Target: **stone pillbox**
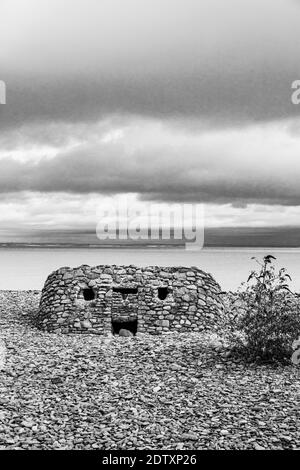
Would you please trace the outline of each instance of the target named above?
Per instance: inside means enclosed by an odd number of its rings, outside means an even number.
[[[66,267],[57,270],[48,277],[42,292],[37,324],[42,329],[50,332],[73,333],[118,334],[126,336],[138,333],[162,334],[170,331],[187,332],[196,332],[206,330],[216,330],[223,310],[220,287],[210,275],[195,267],[168,267],[164,268],[156,266],[145,267],[105,265],[93,267],[84,265],[73,269]]]

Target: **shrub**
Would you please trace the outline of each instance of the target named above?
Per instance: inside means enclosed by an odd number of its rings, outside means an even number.
[[[298,296],[292,293],[289,286],[290,277],[282,267],[276,274],[273,262],[276,258],[270,255],[264,257],[262,263],[255,259],[259,266],[259,270],[253,270],[245,284],[244,282],[236,294],[232,295],[229,300],[226,320],[230,338],[233,343],[234,348],[250,359],[277,360],[285,359],[292,354],[292,343],[299,336],[300,328],[300,313]]]

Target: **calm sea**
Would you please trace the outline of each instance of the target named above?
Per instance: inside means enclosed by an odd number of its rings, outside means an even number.
[[[260,259],[266,254],[272,254],[277,257],[276,268],[286,267],[292,278],[292,286],[295,291],[300,291],[300,249],[288,249],[228,248],[224,249],[218,248],[209,248],[196,252],[173,249],[103,249],[71,248],[67,249],[57,248],[0,248],[0,290],[13,290],[41,289],[48,274],[59,267],[66,266],[74,267],[84,264],[96,265],[101,264],[124,264],[174,266],[196,266],[212,274],[220,284],[223,290],[234,290],[244,281],[255,264],[251,257],[255,256]]]

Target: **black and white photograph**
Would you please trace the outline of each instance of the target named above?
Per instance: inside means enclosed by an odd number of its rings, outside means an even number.
[[[259,452],[300,450],[300,0],[0,0],[0,450],[32,455],[31,451],[51,451],[48,456],[75,455],[74,464],[84,450],[85,464],[114,465],[133,468],[144,464],[201,466],[202,451],[238,451]]]

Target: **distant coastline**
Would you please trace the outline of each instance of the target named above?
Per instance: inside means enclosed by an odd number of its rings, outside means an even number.
[[[73,249],[77,248],[86,249],[150,249],[184,249],[186,240],[177,238],[177,240],[171,232],[171,239],[145,240],[115,239],[117,240],[100,240],[96,237],[95,230],[91,229],[83,230],[39,230],[32,232],[20,232],[17,234],[8,234],[0,231],[0,248],[20,248],[24,249],[29,248],[52,248]],[[300,227],[296,226],[283,226],[281,227],[228,227],[224,228],[218,227],[213,228],[209,227],[205,228],[204,237],[204,248],[277,248],[300,248]]]
[[[174,244],[98,244],[63,243],[18,243],[0,243],[0,250],[8,249],[15,250],[46,249],[50,250],[53,249],[70,250],[77,249],[86,250],[86,249],[103,251],[110,250],[157,250],[180,250],[184,251],[186,246],[182,243]],[[225,244],[223,245],[212,244],[203,246],[202,250],[246,250],[252,251],[259,250],[293,250],[297,251],[300,250],[300,245],[290,246],[262,245],[258,246],[254,245],[235,245]]]
[[[35,248],[62,249],[115,249],[180,249],[184,249],[184,244],[182,243],[167,244],[165,243],[157,244],[159,243],[151,244],[100,244],[72,243],[0,243],[0,249],[6,248],[17,249]]]

